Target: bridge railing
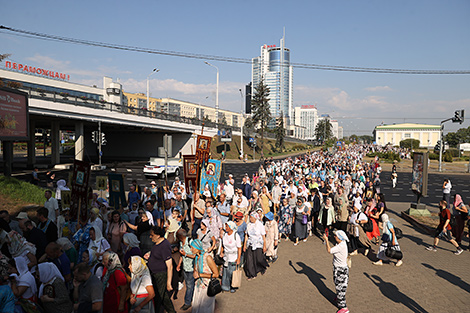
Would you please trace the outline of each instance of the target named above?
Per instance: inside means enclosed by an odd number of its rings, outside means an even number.
[[[46,100],[54,102],[62,103],[103,110],[152,118],[171,121],[188,124],[202,126],[203,121],[197,118],[193,118],[149,110],[145,108],[140,108],[123,105],[84,97],[76,96],[65,93],[60,93],[34,88],[23,87],[19,88],[28,93],[30,98],[37,99]],[[204,121],[205,127],[212,128],[226,128],[227,125],[220,124],[210,121]],[[240,127],[229,126],[234,131],[240,131]]]

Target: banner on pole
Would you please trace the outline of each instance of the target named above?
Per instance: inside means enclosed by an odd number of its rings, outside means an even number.
[[[201,168],[201,177],[200,182],[201,180],[199,192],[202,194],[207,184],[213,197],[217,197],[217,189],[220,178],[221,172],[221,161],[217,160],[209,159],[207,163],[206,167]]]
[[[122,207],[128,206],[125,195],[124,182],[123,175],[114,173],[108,173],[109,189],[109,203],[112,208],[117,209],[122,205]]]
[[[85,161],[74,160],[74,163],[71,181],[70,213],[72,218],[79,217],[77,219],[88,220],[88,191],[89,181],[91,170],[91,165]]]

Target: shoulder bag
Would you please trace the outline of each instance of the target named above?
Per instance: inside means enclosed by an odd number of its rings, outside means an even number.
[[[213,297],[222,291],[221,283],[220,282],[217,278],[213,278],[211,272],[211,277],[208,285],[205,284],[203,279],[200,276],[200,272],[199,274],[199,280],[200,278],[202,282],[207,288],[207,293],[208,297]]]

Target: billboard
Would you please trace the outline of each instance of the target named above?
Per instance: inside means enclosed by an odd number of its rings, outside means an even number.
[[[427,196],[428,174],[428,156],[429,156],[427,152],[422,153],[420,152],[415,152],[413,156],[412,179],[412,183],[411,187],[412,191],[422,196]]]
[[[27,93],[7,88],[0,88],[0,140],[29,140],[29,126],[28,97]]]

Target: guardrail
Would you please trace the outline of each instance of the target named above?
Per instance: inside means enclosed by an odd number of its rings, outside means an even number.
[[[103,100],[99,100],[75,96],[33,88],[29,88],[21,87],[20,90],[27,92],[30,98],[44,100],[81,106],[90,108],[135,115],[163,120],[171,121],[195,125],[202,126],[203,121],[197,118],[184,117],[167,113],[148,110],[145,108],[139,108],[122,105],[120,104],[107,102]],[[210,121],[204,121],[204,126],[210,128],[228,128],[227,125],[220,124]],[[240,131],[240,127],[228,126],[234,131]]]

